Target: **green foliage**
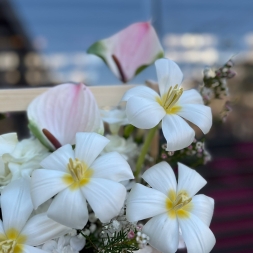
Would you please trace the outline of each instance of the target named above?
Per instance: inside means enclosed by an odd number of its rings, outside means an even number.
[[[134,251],[139,250],[138,244],[137,243],[135,239],[128,239],[128,231],[122,229],[119,232],[115,232],[113,236],[109,236],[108,234],[100,237],[99,238],[93,234],[91,234],[88,236],[83,235],[86,239],[85,252],[89,249],[93,249],[93,251],[89,251],[89,252],[100,253],[131,253]]]
[[[160,154],[156,162],[167,161],[172,167],[176,167],[178,162],[182,163],[190,167],[195,169],[199,166],[206,164],[211,159],[210,155],[206,149],[205,148],[205,140],[203,137],[202,139],[197,141],[195,138],[194,142],[188,147],[184,148],[184,149],[173,152],[168,152],[164,149],[166,149],[166,144],[164,148],[163,145],[161,146],[159,154]]]

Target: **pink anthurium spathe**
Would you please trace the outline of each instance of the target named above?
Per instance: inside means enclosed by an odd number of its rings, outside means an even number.
[[[29,127],[33,134],[47,147],[51,150],[54,150],[66,144],[75,144],[75,134],[78,132],[96,132],[102,134],[104,130],[98,107],[95,99],[91,91],[83,84],[72,84],[68,83],[59,85],[50,89],[33,100],[27,110],[29,122]]]
[[[104,39],[95,43],[89,48],[87,52],[99,56],[108,66],[115,75],[124,83],[128,81],[144,69],[153,63],[157,59],[163,57],[163,50],[160,43],[156,33],[152,25],[148,22],[141,22],[139,23],[135,23],[131,25],[112,36],[106,39]]]

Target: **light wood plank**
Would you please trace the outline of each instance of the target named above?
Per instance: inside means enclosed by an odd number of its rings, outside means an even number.
[[[0,90],[0,113],[8,112],[12,112],[25,111],[32,100],[39,95],[50,88],[26,88],[22,89],[4,89]],[[89,87],[93,93],[95,97],[99,107],[108,106],[117,106],[124,93],[129,89],[134,87],[136,85],[115,85],[117,86],[111,85],[113,86],[97,86]]]

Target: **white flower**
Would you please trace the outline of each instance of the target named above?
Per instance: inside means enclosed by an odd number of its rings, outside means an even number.
[[[2,160],[4,164],[5,175],[7,179],[5,183],[0,181],[0,185],[4,185],[12,181],[22,177],[30,177],[33,170],[40,168],[40,163],[45,157],[49,155],[48,151],[37,139],[33,138],[29,138],[16,143],[15,147],[11,150],[6,150],[2,156]],[[1,171],[3,171],[3,165],[0,165]],[[4,180],[4,176],[2,173],[2,180]]]
[[[142,231],[150,237],[150,245],[155,248],[164,253],[173,253],[177,250],[179,242],[179,229],[181,229],[183,238],[185,242],[188,253],[209,253],[215,244],[215,238],[209,227],[213,213],[214,205],[214,200],[202,194],[194,196],[207,182],[195,171],[182,164],[179,163],[179,169],[178,186],[172,168],[166,162],[162,162],[149,169],[143,174],[143,178],[152,188],[146,187],[140,184],[136,184],[133,188],[128,197],[126,214],[129,221],[136,221],[146,219],[152,217],[144,226]]]
[[[10,171],[4,162],[2,158],[2,155],[5,153],[11,153],[14,149],[17,143],[18,143],[17,134],[15,133],[7,133],[9,134],[4,134],[0,136],[0,190],[6,185],[9,183],[12,177],[12,175]]]
[[[4,188],[1,197],[1,206],[3,221],[0,220],[0,252],[17,253],[43,253],[44,251],[33,247],[41,244],[51,239],[56,238],[69,232],[69,228],[63,226],[48,218],[45,213],[33,216],[32,218],[28,219],[33,209],[30,194],[30,189],[29,182],[24,179],[14,181]]]
[[[102,108],[104,109],[100,109],[101,116],[104,122],[108,123],[109,125],[110,130],[112,134],[117,134],[120,128],[120,126],[126,125],[128,124],[128,120],[126,114],[125,109],[117,108]]]
[[[167,141],[167,151],[173,151],[182,149],[190,145],[194,139],[195,133],[194,131],[183,118],[198,126],[203,132],[205,134],[210,130],[212,123],[212,118],[211,109],[208,107],[203,105],[203,100],[199,93],[195,89],[184,91],[180,85],[182,81],[183,75],[177,64],[170,60],[166,59],[160,59],[155,62],[157,72],[160,95],[150,88],[143,86],[134,87],[126,92],[122,99],[123,101],[127,101],[126,109],[126,113],[130,124],[143,129],[149,129],[155,127],[162,120],[162,129],[164,136]]]
[[[106,135],[106,138],[110,140],[111,141],[107,144],[102,153],[114,152],[118,152],[119,153],[128,161],[138,156],[139,150],[138,146],[137,145],[130,136],[128,139],[126,139],[117,135]]]
[[[79,253],[80,249],[81,251],[85,245],[86,241],[84,237],[82,236],[77,235],[73,236],[69,235],[64,235],[66,236],[61,236],[60,238],[48,241],[40,247],[43,250],[50,253]]]
[[[98,156],[110,140],[96,133],[76,133],[76,146],[74,151],[71,145],[68,144],[58,149],[41,162],[41,166],[45,169],[35,170],[32,175],[32,182],[31,186],[32,198],[35,209],[41,204],[50,198],[57,194],[49,208],[47,213],[49,217],[62,224],[73,228],[82,229],[87,222],[89,216],[86,201],[87,200],[95,214],[102,222],[107,222],[119,213],[124,202],[126,194],[126,190],[124,186],[117,182],[133,178],[132,172],[128,164],[120,154],[114,152],[98,157]]]

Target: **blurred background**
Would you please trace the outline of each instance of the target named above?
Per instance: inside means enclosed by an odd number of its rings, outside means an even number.
[[[235,63],[235,69],[238,75],[228,83],[230,90],[233,110],[225,123],[221,123],[219,113],[215,117],[215,123],[207,138],[207,146],[214,160],[199,170],[209,183],[202,192],[215,198],[216,206],[213,220],[211,227],[217,239],[217,243],[212,252],[217,253],[253,253],[253,104],[253,0],[214,0],[210,1],[192,0],[185,1],[181,0],[112,0],[108,1],[100,0],[36,0],[0,0],[0,88],[8,88],[49,86],[70,81],[75,82],[83,82],[88,85],[120,84],[119,82],[101,60],[95,56],[86,54],[86,50],[93,42],[108,37],[129,25],[135,22],[151,20],[156,30],[165,51],[166,56],[176,61],[182,69],[187,82],[191,86],[202,83],[203,69],[207,66],[218,68],[232,57]],[[20,139],[28,135],[25,113],[15,113],[0,122],[0,134],[14,131],[18,132]],[[151,66],[130,82],[135,84],[144,83],[146,79],[156,80],[155,68]]]

